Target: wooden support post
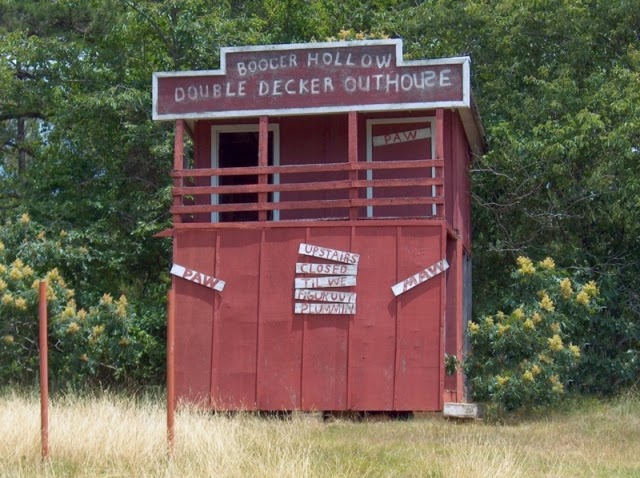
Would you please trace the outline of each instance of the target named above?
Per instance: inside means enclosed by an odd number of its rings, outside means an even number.
[[[456,240],[456,257],[457,261],[456,268],[456,313],[455,322],[456,344],[456,359],[461,366],[463,359],[463,349],[464,335],[463,333],[464,325],[464,257],[463,240],[461,238]],[[464,376],[460,365],[456,371],[456,383],[457,401],[461,402],[467,399],[464,394]]]
[[[436,133],[435,137],[436,159],[444,161],[445,159],[444,144],[444,110],[441,108],[436,110]],[[446,213],[445,206],[446,200],[444,200],[445,194],[445,188],[444,184],[445,178],[445,173],[446,161],[441,170],[440,175],[443,180],[443,186],[436,186],[436,195],[442,197],[444,202],[440,205],[436,205],[436,216],[444,218]],[[438,168],[433,168],[435,172]]]
[[[261,116],[259,119],[259,147],[258,166],[263,167],[268,166],[268,116]],[[268,193],[258,193],[258,204],[265,204],[268,200]],[[259,175],[258,184],[263,185],[268,184],[268,178],[266,174],[263,173]],[[259,221],[266,221],[268,217],[268,211],[262,209],[259,213]]]
[[[348,114],[348,160],[352,165],[358,163],[358,124],[357,111],[350,111]],[[349,220],[357,220],[358,216],[358,206],[351,206],[349,209]],[[358,198],[358,189],[355,187],[351,187],[349,191],[349,199],[354,200]],[[358,179],[358,171],[352,169],[349,173],[349,179],[354,182]]]
[[[439,378],[438,409],[442,409],[444,404],[445,378],[445,363],[446,339],[445,334],[446,330],[447,290],[446,274],[440,274],[439,280],[440,298],[439,323],[439,328],[440,336],[438,357],[439,365]],[[447,257],[447,229],[446,224],[442,221],[440,236],[440,257]]]
[[[167,381],[166,385],[167,389],[167,428],[168,450],[169,455],[172,456],[174,451],[174,445],[175,433],[174,429],[175,419],[175,293],[173,287],[168,291],[167,310],[167,363],[166,367]]]
[[[49,428],[48,419],[48,404],[49,400],[48,385],[48,327],[47,304],[47,281],[40,281],[39,286],[39,332],[40,372],[41,410],[41,453],[42,459],[47,459],[49,454],[48,439],[48,432]]]
[[[174,147],[174,163],[173,167],[174,171],[178,171],[184,169],[184,120],[176,120],[175,130]],[[182,196],[174,196],[173,201],[173,206],[182,206]],[[183,187],[183,178],[174,178],[173,183],[174,187]],[[173,223],[181,223],[182,219],[180,214],[173,214]]]

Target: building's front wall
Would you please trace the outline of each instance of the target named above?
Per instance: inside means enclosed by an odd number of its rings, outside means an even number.
[[[443,379],[444,272],[395,297],[390,286],[445,258],[445,229],[444,224],[401,225],[386,221],[359,227],[345,225],[233,228],[174,232],[175,253],[174,262],[224,280],[227,284],[221,293],[184,280],[175,279],[177,312],[176,361],[176,384],[179,397],[220,409],[304,410],[438,410],[442,408]],[[299,255],[298,249],[301,242],[360,254],[356,285],[345,289],[357,294],[355,315],[301,315],[294,312],[295,262],[328,262]]]
[[[348,212],[343,209],[280,211],[267,223],[249,222],[240,227],[217,227],[211,214],[196,214],[191,220],[211,225],[197,230],[174,229],[174,262],[228,282],[222,293],[177,278],[173,280],[177,296],[176,380],[179,397],[219,409],[302,410],[441,410],[443,400],[461,401],[464,397],[462,373],[444,376],[444,353],[462,358],[464,322],[463,311],[463,263],[470,251],[469,148],[459,116],[449,110],[408,112],[358,114],[358,162],[439,158],[445,161],[444,211],[437,211],[429,205],[418,211],[414,206],[360,208],[357,221],[335,222]],[[294,315],[294,292],[295,262],[310,261],[296,253],[301,242],[362,254],[356,286],[348,289],[357,293],[356,315]],[[269,118],[272,161],[277,165],[346,163],[348,159],[347,116],[342,114]],[[257,128],[257,118],[194,122],[194,168],[217,167],[215,146],[219,132]],[[449,261],[450,270],[395,298],[391,286],[442,259]],[[428,138],[373,147],[375,135],[429,128]],[[280,192],[279,201],[344,198],[333,191]],[[345,173],[324,173],[312,177],[279,177],[279,182],[347,180]],[[406,187],[400,195],[418,196],[423,192]],[[195,185],[208,186],[209,178],[195,178]],[[212,203],[210,197],[195,198],[199,204]],[[423,194],[444,194],[429,187]],[[310,223],[276,222],[321,219]],[[427,178],[434,172],[427,170],[422,173]],[[380,218],[396,214],[396,219]]]

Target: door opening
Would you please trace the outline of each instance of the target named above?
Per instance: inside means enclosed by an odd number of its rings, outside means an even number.
[[[227,168],[254,167],[258,166],[259,136],[256,125],[241,126],[214,127],[213,142],[213,155],[212,168]],[[242,222],[257,221],[259,217],[258,211],[228,211],[212,214],[213,222]],[[212,204],[229,204],[258,203],[258,193],[248,193],[228,193],[212,196]],[[213,178],[213,186],[234,186],[258,184],[258,175],[225,175]],[[274,131],[268,131],[268,165],[274,165]],[[273,220],[273,211],[268,211],[267,220]],[[269,185],[274,182],[274,178],[269,174],[268,181]],[[268,193],[268,202],[273,202],[273,194]]]

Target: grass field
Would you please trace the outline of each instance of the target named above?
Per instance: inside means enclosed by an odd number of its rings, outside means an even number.
[[[520,420],[509,425],[452,422],[435,416],[407,421],[356,422],[341,420],[325,423],[301,414],[286,420],[243,414],[232,417],[182,409],[176,417],[176,445],[173,460],[168,460],[166,452],[166,418],[163,401],[157,400],[137,400],[110,395],[94,398],[65,397],[53,400],[50,409],[50,459],[43,464],[40,459],[39,397],[7,392],[0,396],[0,477],[67,476],[150,477],[454,477],[640,477],[640,396],[636,393],[608,401],[575,401],[564,410],[550,415]]]

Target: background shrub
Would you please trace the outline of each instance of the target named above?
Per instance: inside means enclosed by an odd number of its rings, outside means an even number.
[[[471,351],[464,364],[474,399],[491,404],[500,410],[508,411],[552,404],[558,401],[569,388],[579,388],[579,382],[584,370],[579,367],[589,350],[587,339],[592,332],[591,327],[598,323],[601,310],[598,285],[594,281],[580,282],[576,273],[558,269],[550,257],[535,264],[529,258],[522,256],[517,259],[518,267],[512,274],[513,288],[505,292],[504,309],[481,317],[478,321],[468,323]]]
[[[116,299],[106,292],[98,301],[91,301],[92,295],[85,295],[83,300],[67,282],[57,267],[48,268],[57,260],[66,267],[73,265],[79,270],[90,268],[93,259],[90,249],[84,244],[78,244],[63,231],[56,233],[46,232],[25,213],[13,221],[6,221],[0,230],[0,364],[0,384],[31,384],[37,380],[39,355],[38,346],[38,289],[40,280],[46,280],[49,318],[49,350],[50,376],[53,387],[64,388],[96,385],[121,386],[139,386],[155,381],[163,369],[160,357],[165,353],[161,335],[153,335],[146,330],[157,322],[139,316],[123,293]],[[164,322],[164,316],[160,314],[159,320]]]

